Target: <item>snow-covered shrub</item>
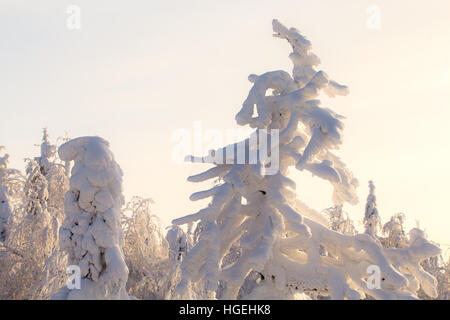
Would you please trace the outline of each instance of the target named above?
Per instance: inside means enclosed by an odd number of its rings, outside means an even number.
[[[8,235],[8,226],[14,221],[14,217],[12,215],[21,204],[23,187],[24,183],[24,178],[20,171],[8,167],[9,159],[9,154],[6,154],[0,158],[0,242],[5,241]],[[0,145],[0,152],[5,148]]]
[[[58,289],[64,285],[67,279],[66,269],[67,263],[67,254],[59,248],[58,230],[65,217],[64,206],[65,193],[69,190],[69,174],[66,170],[66,165],[71,162],[62,163],[57,154],[57,146],[51,143],[49,137],[48,130],[44,127],[42,141],[40,147],[40,156],[34,159],[39,164],[40,171],[47,181],[47,190],[48,194],[47,203],[47,208],[52,220],[53,243],[49,244],[53,249],[51,255],[45,262],[40,282],[36,286],[32,293],[32,298],[37,299],[49,299]]]
[[[133,296],[140,299],[165,299],[169,285],[170,278],[168,276],[168,261],[169,247],[162,230],[161,226],[161,222],[157,216],[151,214],[150,209],[151,199],[144,199],[140,197],[133,197],[127,204],[123,210],[122,221],[124,233],[124,245],[123,249],[126,263],[128,267],[129,271],[127,286],[128,293]]]
[[[121,215],[120,211],[124,201],[122,193],[122,172],[119,166],[115,161],[108,142],[99,137],[81,137],[69,141],[60,146],[58,152],[62,161],[75,161],[70,179],[70,189],[66,194],[65,205],[66,217],[60,230],[60,247],[68,253],[68,264],[78,266],[81,272],[81,288],[71,290],[64,286],[53,298],[56,299],[129,299],[125,288],[128,275],[128,269],[126,265],[122,249],[123,245],[123,234],[121,226]]]
[[[47,209],[51,217],[52,221],[53,242],[48,245],[53,247],[53,251],[45,263],[40,282],[32,292],[33,299],[49,299],[60,288],[64,285],[67,279],[66,269],[67,263],[67,255],[64,251],[59,249],[59,242],[58,231],[65,217],[64,204],[65,194],[69,189],[69,173],[66,169],[70,165],[70,161],[63,163],[59,158],[56,151],[58,147],[51,143],[48,134],[48,130],[44,127],[42,141],[40,147],[41,155],[34,160],[39,164],[40,171],[46,179],[48,187]],[[63,139],[67,141],[70,139]]]
[[[405,215],[402,213],[394,214],[389,221],[382,226],[383,236],[377,234],[381,224],[381,220],[376,205],[375,187],[371,180],[369,183],[369,194],[367,200],[364,219],[365,225],[365,231],[378,243],[385,249],[383,251],[391,264],[408,280],[407,290],[419,298],[428,297],[434,298],[438,297],[438,283],[433,273],[423,267],[429,261],[436,261],[441,252],[439,245],[429,241],[424,231],[418,228],[414,228],[407,234],[404,229]]]
[[[11,215],[12,210],[11,207],[8,194],[8,190],[7,187],[2,185],[1,187],[0,185],[0,240],[1,242],[5,241],[6,238],[8,234],[8,220]]]
[[[57,146],[51,143],[49,139],[48,130],[44,127],[42,141],[40,147],[41,152],[40,156],[35,158],[40,167],[42,175],[47,179],[48,185],[48,209],[52,217],[56,218],[59,224],[61,224],[65,217],[64,210],[64,202],[65,194],[68,190],[69,186],[69,176],[66,172],[65,164],[58,158],[56,150],[57,150]]]
[[[390,221],[384,224],[382,229],[384,237],[380,239],[384,247],[399,248],[404,248],[407,246],[408,240],[406,233],[403,226],[405,219],[405,215],[402,213],[397,213],[391,217]]]
[[[336,231],[343,234],[352,235],[356,234],[357,232],[352,220],[349,217],[347,212],[343,211],[342,205],[335,205],[335,206],[325,209],[325,213],[328,217],[330,226],[329,226],[331,230]]]
[[[208,190],[192,194],[191,201],[213,197],[208,207],[194,214],[173,220],[174,225],[182,225],[200,220],[203,229],[198,240],[181,263],[181,279],[176,291],[178,297],[189,297],[192,287],[205,287],[208,293],[205,297],[215,297],[220,281],[227,283],[220,298],[236,299],[248,275],[254,271],[262,275],[258,284],[246,298],[257,299],[272,299],[306,298],[304,293],[312,292],[335,299],[359,299],[368,295],[380,299],[414,298],[418,287],[411,284],[427,280],[416,270],[420,259],[437,254],[435,248],[419,236],[414,238],[407,249],[383,249],[377,240],[367,234],[347,235],[328,229],[328,220],[296,198],[295,183],[288,176],[291,167],[307,171],[330,182],[334,188],[332,199],[335,205],[358,203],[355,189],[359,184],[342,161],[331,152],[342,143],[343,118],[329,109],[321,107],[318,98],[321,91],[330,96],[348,94],[348,88],[332,80],[323,72],[315,69],[321,60],[311,52],[311,43],[294,28],[288,29],[274,19],[273,26],[276,37],[287,40],[293,50],[290,57],[294,65],[292,75],[283,71],[274,71],[248,77],[254,85],[236,118],[238,125],[248,125],[258,130],[249,139],[211,152],[204,158],[189,157],[194,161],[213,163],[213,167],[202,173],[188,178],[192,182],[200,182],[218,177],[221,183]],[[369,288],[367,267],[377,265],[381,272],[381,287]],[[234,263],[225,267],[224,258],[236,242],[243,251]],[[270,143],[272,153],[257,162],[248,161],[251,153],[266,154]],[[246,147],[245,164],[240,161],[235,151],[241,146]],[[268,144],[256,138],[264,129],[268,134]],[[271,172],[273,167],[279,167],[279,171]],[[324,257],[323,250],[330,253]],[[256,107],[257,115],[253,114]]]
[[[166,239],[169,246],[169,253],[168,266],[169,264],[168,274],[170,274],[170,278],[168,282],[168,289],[166,299],[178,299],[183,298],[196,300],[205,298],[205,288],[203,284],[198,285],[194,284],[189,288],[189,292],[185,297],[180,297],[176,292],[176,287],[180,280],[181,274],[181,265],[185,257],[189,251],[193,247],[201,233],[203,228],[201,224],[197,224],[194,232],[192,232],[193,224],[188,224],[188,228],[186,233],[183,229],[176,225],[172,225],[166,233]]]
[[[23,253],[18,251],[14,248],[9,246],[11,233],[13,233],[11,229],[22,214],[21,210],[23,198],[24,177],[19,171],[8,167],[9,155],[6,154],[0,158],[0,289],[0,299],[19,299],[23,296],[26,280],[21,278],[19,273],[14,272],[22,267],[17,263],[23,260]],[[0,146],[0,151],[5,148]]]
[[[169,257],[174,261],[179,261],[181,262],[186,254],[191,248],[194,242],[196,237],[201,233],[201,225],[198,225],[195,231],[194,235],[191,236],[178,226],[174,225],[175,226],[170,227],[166,234],[166,240],[169,246]]]
[[[450,259],[446,261],[443,256],[438,256],[436,257],[428,258],[421,263],[421,265],[425,271],[432,275],[437,281],[437,296],[433,299],[440,300],[450,300]],[[425,290],[421,289],[418,294],[420,298],[425,300],[432,299],[423,291]]]
[[[11,214],[11,208],[9,202],[7,191],[7,188],[4,186],[0,186],[0,241],[4,241],[7,235],[7,222]]]
[[[5,242],[8,254],[3,263],[9,267],[3,269],[4,282],[9,282],[12,289],[8,289],[8,299],[47,299],[60,287],[65,283],[66,278],[65,271],[66,267],[65,254],[59,251],[58,236],[59,225],[64,216],[63,202],[64,194],[68,189],[68,179],[62,166],[55,153],[57,147],[50,143],[47,130],[44,129],[43,139],[40,148],[40,156],[33,159],[26,159],[27,164],[26,171],[26,179],[22,194],[21,206],[17,207],[14,216],[9,222],[10,235]]]
[[[27,178],[24,190],[24,205],[22,215],[15,223],[10,225],[10,234],[5,242],[5,246],[10,250],[7,260],[10,266],[9,270],[4,270],[2,276],[6,278],[2,281],[9,282],[8,289],[8,299],[30,299],[35,298],[34,294],[42,284],[43,272],[46,262],[57,248],[57,243],[58,223],[55,217],[52,218],[48,210],[47,202],[48,198],[48,184],[46,178],[42,175],[39,165],[35,160],[29,159],[26,170]]]

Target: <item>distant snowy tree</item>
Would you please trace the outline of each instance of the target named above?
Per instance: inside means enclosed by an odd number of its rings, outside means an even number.
[[[144,199],[140,197],[133,197],[127,204],[123,210],[122,221],[124,233],[124,245],[123,249],[129,272],[127,287],[129,294],[140,299],[164,299],[169,289],[168,266],[168,259],[169,247],[162,230],[161,226],[161,222],[157,216],[151,214],[150,209],[151,199]]]
[[[36,161],[29,158],[26,170],[27,178],[24,190],[24,210],[23,217],[16,223],[11,225],[10,235],[4,244],[12,251],[8,258],[11,265],[9,272],[5,275],[11,283],[12,290],[8,293],[10,299],[32,299],[35,291],[39,289],[43,275],[43,272],[46,262],[57,248],[57,242],[58,224],[55,218],[52,218],[48,210],[47,202],[48,198],[48,185],[47,181],[40,171],[40,167]]]
[[[424,260],[441,255],[441,251],[439,247],[428,240],[423,230],[416,228],[414,228],[409,231],[408,242],[405,248],[386,248],[384,251],[389,260],[395,268],[401,272],[404,277],[408,279],[407,290],[416,294],[417,294],[420,288],[430,297],[437,298],[437,281],[432,275],[424,270],[421,264]]]
[[[15,283],[14,289],[8,293],[11,298],[22,299],[47,299],[64,284],[67,278],[65,271],[67,264],[65,254],[59,250],[58,237],[59,226],[64,217],[63,201],[65,193],[68,189],[68,178],[65,173],[64,167],[56,156],[56,146],[50,143],[47,129],[44,129],[42,142],[40,146],[40,156],[30,159],[26,159],[27,164],[26,171],[26,180],[23,192],[23,206],[17,210],[14,219],[10,223],[11,235],[5,244],[11,252],[20,253],[10,255],[8,263],[13,267],[8,268],[8,278]]]
[[[40,167],[41,172],[48,182],[48,209],[51,215],[57,219],[59,224],[61,224],[65,217],[64,210],[64,200],[65,194],[68,190],[69,186],[69,180],[67,172],[66,174],[65,164],[61,162],[56,153],[57,146],[51,143],[49,137],[48,130],[44,127],[42,141],[40,147],[40,156],[35,158]]]
[[[365,215],[365,219],[366,233],[372,233],[371,236],[382,245],[387,257],[394,267],[400,271],[408,280],[408,290],[416,294],[418,298],[423,299],[438,298],[441,293],[441,287],[438,281],[443,278],[441,274],[443,263],[439,264],[439,268],[437,262],[441,260],[439,245],[428,240],[424,231],[417,227],[412,229],[407,234],[404,229],[405,215],[402,213],[398,213],[392,216],[390,220],[383,225],[382,231],[383,235],[377,235],[378,226],[382,224],[376,208],[376,201],[373,183],[369,181],[370,192],[366,206]]]
[[[0,157],[0,242],[5,241],[8,235],[8,225],[13,222],[10,218],[15,219],[12,216],[16,206],[20,205],[20,204],[24,182],[24,178],[20,171],[8,167],[9,159],[9,154],[6,154],[2,157]],[[5,148],[0,145],[0,152]]]
[[[166,235],[166,239],[168,243],[169,247],[169,256],[175,261],[179,261],[181,262],[183,258],[192,246],[193,239],[184,231],[179,227],[175,225],[171,227],[168,231]],[[199,231],[197,230],[197,231],[199,235]]]
[[[398,213],[391,217],[390,221],[389,221],[383,225],[383,233],[386,237],[380,239],[382,242],[384,247],[403,248],[407,247],[408,240],[407,236],[404,230],[404,226],[403,226],[405,219],[405,215],[402,213]]]
[[[199,299],[205,299],[205,288],[203,283],[195,284],[190,284],[189,289],[189,293],[184,297],[180,297],[176,292],[176,285],[179,283],[181,274],[181,265],[186,255],[200,236],[203,229],[202,224],[197,224],[194,232],[192,232],[193,224],[188,224],[188,229],[186,233],[180,226],[174,225],[170,227],[166,234],[166,239],[169,246],[169,257],[168,262],[169,266],[168,273],[170,277],[169,289],[166,296],[167,299],[177,299],[182,298],[198,300]]]
[[[59,158],[56,151],[58,147],[51,143],[49,137],[48,130],[44,127],[42,141],[40,145],[40,156],[35,159],[39,166],[41,174],[46,178],[48,187],[47,209],[51,217],[52,233],[54,233],[53,242],[48,244],[53,250],[49,258],[45,261],[40,282],[34,288],[32,294],[32,299],[49,299],[60,288],[64,285],[67,279],[66,269],[67,263],[67,255],[64,251],[59,249],[59,236],[58,231],[65,217],[64,204],[65,194],[69,189],[69,174],[66,169],[67,164],[70,164],[70,161],[63,163]],[[69,141],[65,137],[64,141]]]
[[[437,281],[437,296],[433,299],[440,300],[450,300],[450,259],[446,261],[443,256],[438,256],[436,257],[428,258],[421,263],[421,265],[425,271],[432,275]],[[428,295],[421,289],[418,294],[420,298],[427,300],[431,297]]]
[[[11,215],[12,210],[9,202],[8,191],[7,187],[5,186],[0,186],[0,241],[5,241],[6,238],[8,233],[7,226],[8,220]]]
[[[175,226],[199,221],[204,228],[194,247],[188,252],[181,265],[181,279],[176,291],[177,297],[188,297],[192,287],[204,286],[209,294],[204,297],[215,297],[221,280],[226,283],[221,299],[236,299],[248,275],[254,271],[262,275],[258,284],[244,299],[277,299],[306,298],[304,294],[311,291],[337,299],[359,299],[368,294],[379,299],[415,298],[415,291],[409,291],[408,278],[398,268],[405,266],[415,266],[423,256],[436,254],[426,250],[428,244],[421,240],[412,241],[411,252],[400,249],[383,249],[376,240],[366,234],[347,235],[328,229],[328,220],[296,198],[294,181],[288,178],[289,168],[294,166],[299,170],[305,170],[330,182],[334,186],[333,199],[334,205],[355,204],[357,181],[339,158],[330,151],[338,148],[342,141],[343,118],[329,109],[320,107],[318,97],[322,91],[331,96],[348,94],[348,88],[332,80],[322,71],[316,71],[314,67],[321,62],[311,51],[311,43],[294,28],[288,29],[274,19],[273,24],[275,36],[287,40],[294,51],[289,55],[294,65],[292,76],[285,71],[274,71],[248,77],[254,85],[236,118],[238,125],[249,125],[257,130],[249,139],[211,152],[204,158],[191,157],[191,161],[210,162],[215,166],[198,175],[188,178],[195,183],[219,177],[220,183],[211,189],[193,194],[191,200],[213,197],[208,207],[194,214],[174,220]],[[368,278],[367,267],[377,265],[382,273],[381,288],[369,288],[366,282]],[[237,241],[242,251],[238,259],[230,265],[224,267],[224,258]],[[256,161],[250,161],[252,154],[262,156]],[[320,255],[323,247],[331,256]],[[245,154],[238,154],[241,146],[245,146]],[[267,139],[259,139],[267,132]],[[257,116],[252,116],[256,107]]]
[[[51,144],[49,140],[48,128],[44,128],[43,131],[43,135],[42,142],[40,146],[40,157],[35,158],[37,159],[35,160],[39,162],[41,173],[45,176],[47,176],[50,172],[53,160],[56,154],[56,146]]]
[[[421,286],[417,293],[419,299],[443,299],[445,300],[450,298],[450,281],[448,265],[441,254],[420,259],[419,265],[414,266],[416,271],[408,270],[408,272],[419,274],[423,281],[416,284]],[[430,250],[434,250],[440,245],[426,240],[425,232],[417,227],[411,230],[408,236],[404,229],[405,214],[399,213],[393,216],[383,227],[383,231],[384,237],[378,237],[384,248],[408,248],[412,242],[418,239],[428,244]],[[412,274],[415,278],[416,274]]]
[[[67,193],[65,202],[66,218],[60,230],[60,247],[68,252],[68,265],[79,266],[81,273],[81,289],[71,289],[64,287],[52,297],[56,299],[129,299],[125,288],[128,275],[128,271],[122,249],[124,242],[121,224],[121,215],[120,211],[124,201],[122,193],[122,172],[119,166],[115,161],[108,142],[99,137],[81,137],[68,141],[57,150],[62,161],[74,161],[74,165],[70,179],[70,189]]]
[[[330,224],[330,229],[338,232],[343,234],[352,235],[356,234],[357,232],[352,220],[349,218],[348,214],[343,209],[342,205],[336,205],[325,210],[325,214],[328,216]]]
[[[25,280],[20,278],[19,272],[15,278],[16,271],[22,267],[17,263],[22,261],[23,257],[22,253],[15,250],[15,248],[9,246],[11,231],[12,228],[22,216],[24,177],[19,170],[13,169],[8,167],[9,161],[9,154],[5,154],[0,159],[0,289],[0,300],[5,299],[20,299],[23,295],[23,291]],[[4,147],[0,145],[0,151],[3,151]]]
[[[377,234],[381,227],[381,222],[376,205],[375,187],[372,181],[369,181],[369,189],[370,191],[367,200],[365,210],[364,224],[365,226],[365,232],[371,236],[375,238]]]

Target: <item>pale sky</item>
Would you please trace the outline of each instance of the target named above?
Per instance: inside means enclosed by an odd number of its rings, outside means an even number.
[[[155,200],[153,211],[167,223],[173,218],[193,213],[208,202],[191,203],[189,194],[205,189],[209,184],[198,185],[186,182],[186,177],[208,168],[200,164],[174,164],[171,159],[174,142],[170,140],[173,131],[182,128],[193,131],[193,122],[201,120],[204,129],[224,130],[238,128],[234,119],[251,86],[246,76],[281,69],[291,72],[290,47],[284,41],[272,37],[271,20],[276,18],[289,27],[296,27],[312,41],[314,51],[322,60],[321,68],[334,79],[350,87],[350,96],[324,100],[322,104],[345,116],[344,145],[338,153],[359,180],[360,205],[345,207],[355,221],[362,221],[368,189],[367,183],[371,178],[375,182],[378,207],[384,223],[393,214],[400,211],[406,214],[408,228],[414,226],[418,219],[432,240],[450,244],[450,218],[448,194],[450,144],[449,111],[450,95],[450,2],[445,0],[409,1],[322,0],[268,1],[84,1],[46,0],[39,1],[1,0],[0,7],[0,105],[1,110],[0,145],[5,145],[11,156],[11,166],[23,168],[23,158],[37,155],[42,128],[47,126],[53,139],[67,132],[71,136],[98,135],[110,141],[112,150],[124,172],[124,191],[127,198],[137,194]],[[319,211],[331,205],[331,185],[304,173],[294,173],[299,198]],[[67,29],[67,8],[70,4],[81,8],[81,30]],[[368,8],[374,4],[380,9],[380,29],[367,28]]]

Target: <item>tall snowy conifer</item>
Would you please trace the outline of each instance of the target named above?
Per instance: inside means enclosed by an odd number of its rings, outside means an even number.
[[[368,194],[365,210],[364,224],[365,226],[365,232],[371,236],[375,238],[377,234],[381,227],[381,222],[376,204],[375,187],[372,181],[369,181],[369,196]]]
[[[205,287],[209,293],[204,298],[214,297],[220,280],[225,284],[220,299],[236,299],[247,277],[254,271],[261,275],[258,284],[246,298],[259,299],[270,298],[274,299],[301,298],[310,291],[336,299],[359,299],[368,294],[379,299],[414,298],[414,292],[408,290],[408,278],[392,265],[380,244],[367,234],[345,235],[329,229],[327,219],[296,198],[295,183],[288,176],[290,167],[307,171],[330,182],[334,188],[332,199],[335,205],[341,205],[345,202],[357,204],[356,188],[358,183],[346,166],[331,150],[338,148],[342,141],[343,118],[329,109],[320,106],[319,95],[322,91],[329,96],[346,95],[349,89],[332,80],[323,72],[315,69],[320,62],[319,58],[311,52],[311,43],[294,28],[288,29],[274,19],[273,28],[276,37],[286,40],[293,50],[289,57],[294,65],[292,75],[284,71],[274,71],[248,77],[253,86],[235,119],[239,125],[248,125],[258,130],[250,138],[237,144],[213,151],[203,158],[190,157],[190,160],[213,163],[213,167],[202,173],[188,178],[193,183],[219,178],[221,183],[208,190],[192,194],[191,201],[213,197],[208,207],[194,214],[173,220],[175,226],[200,221],[203,229],[198,240],[182,262],[181,279],[176,291],[179,297],[188,297],[193,287]],[[366,269],[371,265],[379,266],[382,275],[381,288],[368,288],[366,281],[369,275]],[[224,266],[224,259],[235,242],[240,244],[241,253],[234,263]],[[255,149],[259,155],[266,154],[270,157],[251,162],[250,158]],[[268,132],[267,143],[259,138],[260,132]],[[246,149],[246,156],[229,150],[239,150],[244,145]],[[395,259],[397,250],[389,253],[389,259]],[[320,255],[322,248],[329,252],[328,256]]]
[[[128,275],[128,269],[126,265],[122,249],[124,239],[121,227],[121,215],[120,211],[124,201],[122,193],[122,172],[119,166],[115,161],[108,142],[99,137],[81,137],[66,142],[59,148],[58,153],[63,161],[74,161],[70,182],[70,189],[67,193],[65,202],[66,218],[60,230],[60,239],[61,249],[68,251],[69,265],[79,266],[81,273],[81,289],[71,289],[64,287],[55,295],[53,299],[129,299],[125,288]]]

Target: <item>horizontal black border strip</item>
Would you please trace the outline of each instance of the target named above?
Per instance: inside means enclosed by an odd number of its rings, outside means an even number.
[[[314,312],[320,317],[328,313],[344,316],[344,312],[351,317],[359,307],[364,314],[382,318],[396,312],[404,318],[408,314],[415,314],[424,310],[429,310],[433,312],[438,312],[441,307],[445,313],[450,306],[449,301],[428,300],[424,301],[377,301],[371,300],[357,301],[315,300],[309,301],[277,300],[241,301],[181,300],[149,300],[143,301],[136,300],[132,301],[0,301],[0,308],[3,312],[10,311],[16,317],[23,313],[39,313],[43,316],[51,314],[68,315],[80,319],[92,319],[92,315],[103,317],[107,313],[117,316],[125,312],[127,318],[141,313],[145,319],[173,319],[180,320],[223,319],[279,319],[284,315],[295,315],[296,318]]]

